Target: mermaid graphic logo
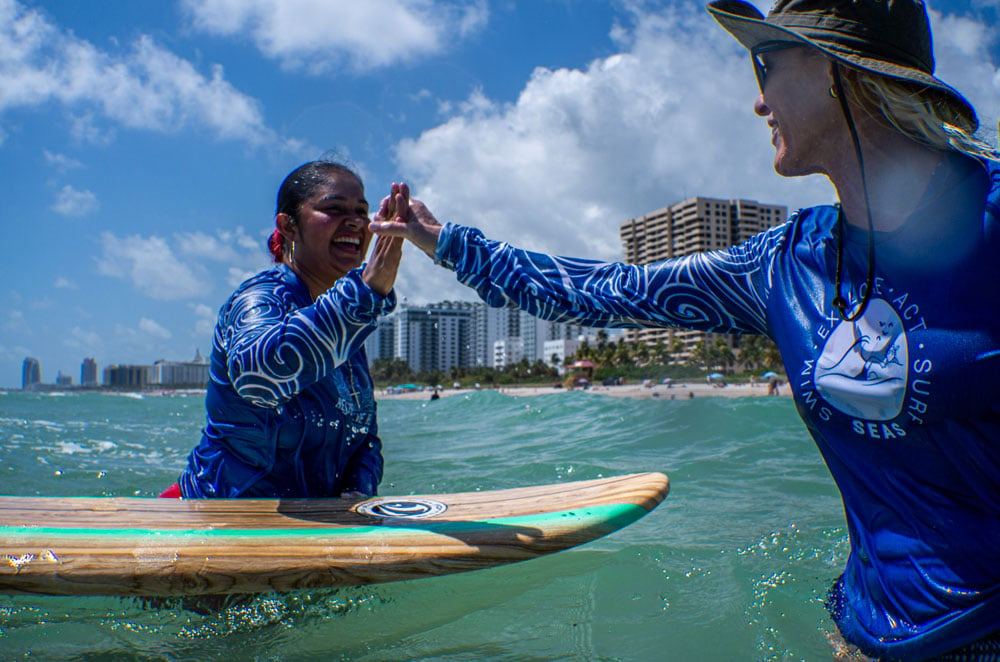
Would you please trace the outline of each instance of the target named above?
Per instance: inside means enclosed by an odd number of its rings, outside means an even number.
[[[901,318],[889,303],[883,299],[876,298],[871,300],[862,317],[853,322],[841,322],[828,337],[816,365],[814,381],[817,392],[831,405],[843,413],[855,417],[875,421],[886,421],[897,417],[902,411],[906,392],[908,356],[907,338]]]

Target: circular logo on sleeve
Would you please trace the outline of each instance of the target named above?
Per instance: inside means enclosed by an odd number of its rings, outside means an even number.
[[[398,519],[420,519],[432,517],[444,513],[447,509],[447,505],[441,502],[425,498],[393,497],[371,499],[356,505],[356,511],[362,514],[375,517]]]

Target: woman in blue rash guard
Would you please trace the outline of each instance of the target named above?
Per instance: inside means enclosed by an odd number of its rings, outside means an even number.
[[[843,638],[867,656],[897,660],[1000,660],[1000,310],[995,289],[1000,280],[1000,169],[997,152],[973,137],[979,121],[963,95],[935,77],[929,22],[920,0],[779,0],[766,18],[745,1],[720,0],[707,8],[749,51],[761,90],[753,108],[771,129],[775,170],[784,177],[825,174],[836,188],[839,204],[798,210],[786,223],[733,248],[641,266],[533,254],[487,238],[478,230],[449,223],[442,228],[419,200],[404,201],[396,218],[372,225],[376,234],[407,237],[493,306],[515,305],[544,318],[606,327],[681,326],[715,332],[766,334],[778,344],[799,411],[842,494],[851,548],[845,569],[829,592],[828,606]]]
[[[394,284],[401,256],[401,239],[378,237],[370,260],[361,268],[372,237],[369,227],[369,207],[360,177],[345,166],[328,160],[304,164],[288,175],[278,191],[274,231],[268,245],[276,265],[244,281],[221,308],[215,330],[206,399],[207,421],[200,443],[193,449],[180,479],[164,496],[285,498],[375,495],[383,467],[372,382],[363,345],[379,317],[395,306]],[[379,213],[388,214],[388,200]]]

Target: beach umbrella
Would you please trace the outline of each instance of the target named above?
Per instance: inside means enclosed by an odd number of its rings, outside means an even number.
[[[715,372],[717,373],[712,373],[708,375],[709,379],[714,380],[724,380],[725,378],[723,374],[721,373]]]
[[[772,371],[768,371],[761,376],[761,378],[765,380],[778,379],[779,377],[780,376],[776,373]]]

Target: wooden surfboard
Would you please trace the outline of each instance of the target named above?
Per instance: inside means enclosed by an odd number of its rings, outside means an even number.
[[[668,477],[658,472],[495,491],[357,499],[228,499],[194,500],[127,497],[0,497],[0,593],[17,594],[155,596],[249,593],[371,584],[475,570],[526,560],[586,543],[634,522],[661,503],[669,489]]]

